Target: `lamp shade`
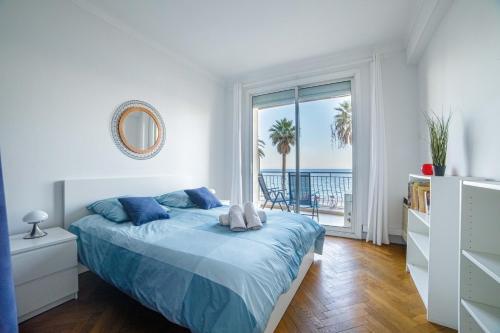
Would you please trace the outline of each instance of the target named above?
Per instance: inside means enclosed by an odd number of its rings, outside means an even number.
[[[31,223],[40,222],[44,221],[48,219],[48,215],[45,211],[39,210],[36,210],[32,211],[23,217],[23,221],[27,223]]]

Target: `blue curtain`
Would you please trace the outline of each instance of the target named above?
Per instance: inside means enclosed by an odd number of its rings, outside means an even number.
[[[13,282],[11,264],[8,230],[6,211],[1,160],[1,155],[0,158],[0,332],[5,333],[9,333],[18,332],[17,319],[17,315]]]

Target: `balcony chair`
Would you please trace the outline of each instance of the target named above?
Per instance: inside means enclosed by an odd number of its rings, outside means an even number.
[[[285,204],[288,213],[290,210],[285,194],[284,190],[277,188],[268,188],[265,182],[263,175],[259,173],[258,179],[259,185],[265,199],[265,201],[262,207],[263,209],[267,204],[269,202],[273,203],[272,204],[270,209],[272,210],[277,203],[283,212],[283,208],[282,204]]]
[[[300,172],[300,194],[298,202],[299,208],[299,213],[301,208],[312,208],[311,214],[302,214],[307,215],[314,219],[315,215],[319,223],[319,202],[318,204],[319,194],[317,193],[312,194],[311,181],[311,172]],[[296,188],[296,173],[289,173],[289,181],[290,205],[295,206],[296,202],[295,197],[294,199]]]

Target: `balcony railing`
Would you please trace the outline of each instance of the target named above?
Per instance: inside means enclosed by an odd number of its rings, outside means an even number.
[[[320,172],[310,172],[311,178],[311,193],[317,195],[318,197],[320,208],[329,209],[337,209],[342,210],[344,206],[345,193],[351,193],[352,185],[352,172],[327,172],[329,171]],[[282,175],[281,171],[264,171],[262,172],[267,188],[281,188],[282,184]],[[288,179],[288,171],[285,176],[285,189],[286,197],[289,198]],[[260,193],[261,199],[263,199],[262,193]]]

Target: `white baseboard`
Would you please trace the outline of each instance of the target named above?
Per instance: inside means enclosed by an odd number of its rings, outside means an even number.
[[[389,242],[392,244],[397,244],[406,245],[406,243],[401,235],[397,235],[389,234]],[[364,230],[362,233],[362,239],[366,239],[367,234]]]

